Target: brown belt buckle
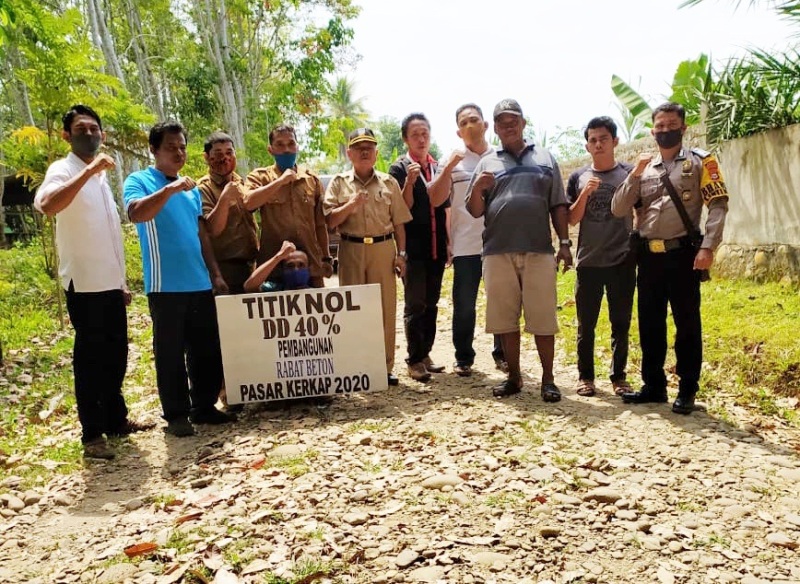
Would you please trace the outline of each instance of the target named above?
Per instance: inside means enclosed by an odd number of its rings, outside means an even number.
[[[666,253],[665,241],[661,239],[654,239],[652,240],[648,240],[648,248],[651,253]]]
[[[363,243],[366,244],[372,244],[374,243],[374,239],[371,237],[364,237],[363,239]]]

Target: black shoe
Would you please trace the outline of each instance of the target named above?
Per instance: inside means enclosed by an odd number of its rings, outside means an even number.
[[[672,405],[672,411],[677,414],[688,415],[694,411],[695,407],[695,399],[694,395],[685,395],[683,396],[679,395]]]
[[[145,422],[130,420],[126,419],[120,426],[106,432],[106,434],[109,438],[124,437],[134,433],[144,432],[155,428],[155,422]]]
[[[189,418],[192,423],[197,424],[202,424],[219,425],[236,421],[236,417],[234,414],[223,412],[213,407],[209,409],[198,410],[190,414]]]
[[[398,386],[399,384],[399,378],[393,374],[389,373],[387,376],[388,385],[391,386]]]
[[[623,393],[621,397],[624,403],[638,404],[655,403],[666,403],[668,400],[666,390],[656,390],[645,386],[639,391]]]

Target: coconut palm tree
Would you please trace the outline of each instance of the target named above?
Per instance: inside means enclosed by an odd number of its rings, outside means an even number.
[[[363,102],[364,98],[355,98],[355,82],[345,77],[338,77],[334,85],[333,90],[328,102],[328,111],[333,123],[342,132],[342,139],[339,145],[339,155],[341,160],[345,160],[346,142],[346,137],[349,132],[367,124],[368,114]]]

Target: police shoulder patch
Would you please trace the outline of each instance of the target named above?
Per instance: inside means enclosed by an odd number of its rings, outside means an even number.
[[[692,152],[701,158],[706,158],[712,154],[708,151],[696,147],[691,149]]]

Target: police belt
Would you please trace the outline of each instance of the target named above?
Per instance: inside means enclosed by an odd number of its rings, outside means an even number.
[[[676,249],[693,247],[693,242],[691,237],[687,235],[679,238],[667,239],[643,239],[642,242],[644,247],[651,253],[665,253]]]
[[[346,241],[357,243],[369,244],[379,243],[384,241],[389,240],[394,238],[394,232],[383,235],[377,236],[360,237],[354,236],[342,233],[340,235],[341,240]]]

